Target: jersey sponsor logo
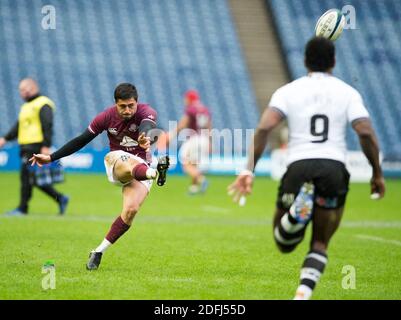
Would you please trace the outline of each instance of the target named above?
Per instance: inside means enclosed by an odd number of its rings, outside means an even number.
[[[153,120],[156,118],[151,114],[146,117],[152,120]]]
[[[131,137],[126,136],[125,135],[120,143],[121,146],[128,147],[134,147],[138,146],[138,142],[131,138]]]
[[[137,129],[137,125],[135,124],[131,124],[128,130],[132,132],[135,132]]]
[[[117,129],[115,128],[108,128],[108,132],[113,135],[117,135],[118,133]]]

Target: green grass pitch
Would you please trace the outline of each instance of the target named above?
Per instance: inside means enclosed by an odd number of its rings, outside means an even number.
[[[0,299],[291,299],[298,284],[300,267],[308,249],[309,231],[303,243],[291,254],[283,255],[274,246],[271,224],[278,183],[262,176],[256,179],[253,193],[245,207],[236,206],[226,194],[226,188],[233,177],[210,177],[210,187],[206,195],[191,197],[186,194],[188,179],[184,177],[169,177],[165,188],[154,185],[150,195],[138,214],[130,231],[105,253],[99,270],[88,272],[85,267],[89,251],[100,243],[121,208],[121,189],[110,185],[104,175],[84,175],[68,174],[66,183],[57,187],[72,198],[65,217],[57,217],[57,205],[35,189],[29,216],[21,218],[0,216]],[[400,209],[401,181],[389,180],[387,184],[387,197],[381,201],[369,200],[368,184],[352,184],[342,224],[332,240],[329,250],[329,263],[313,295],[313,299],[401,299],[401,213]],[[0,173],[0,213],[14,208],[17,204],[19,184],[17,173]],[[56,289],[42,289],[42,265],[48,260],[54,260],[56,267]],[[346,280],[345,266],[355,267],[355,288],[344,289],[342,285]]]

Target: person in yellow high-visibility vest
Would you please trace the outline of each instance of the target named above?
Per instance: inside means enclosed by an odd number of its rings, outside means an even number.
[[[25,102],[21,107],[17,122],[4,137],[0,137],[0,148],[4,146],[7,142],[18,138],[18,143],[20,147],[21,164],[20,177],[21,185],[20,198],[20,202],[17,208],[6,213],[8,215],[24,215],[28,213],[28,204],[32,195],[32,190],[36,180],[31,177],[30,164],[28,160],[34,153],[39,153],[50,154],[50,149],[52,137],[53,119],[53,114],[55,107],[54,102],[47,97],[40,94],[38,85],[36,81],[27,77],[21,81],[19,85],[19,92],[21,97]],[[36,183],[36,186],[52,198],[58,203],[60,214],[64,214],[69,200],[68,197],[56,191],[51,184],[40,185]]]

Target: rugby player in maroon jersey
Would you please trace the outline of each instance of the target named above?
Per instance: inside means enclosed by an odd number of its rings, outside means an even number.
[[[180,160],[182,164],[183,171],[191,178],[191,184],[188,190],[189,194],[193,195],[205,192],[208,186],[208,182],[205,176],[206,167],[209,161],[209,156],[211,149],[211,131],[212,127],[211,114],[208,108],[201,101],[199,94],[196,90],[188,90],[185,94],[184,99],[185,109],[184,113],[175,129],[168,133],[165,144],[167,144],[183,130],[186,130],[188,138],[181,147],[180,152]]]
[[[150,167],[151,159],[150,147],[153,142],[149,136],[149,132],[156,127],[157,115],[156,111],[146,104],[138,103],[138,94],[134,85],[127,83],[122,83],[117,86],[114,92],[115,104],[98,114],[82,134],[68,142],[62,147],[50,155],[40,154],[34,154],[30,161],[40,166],[70,155],[76,152],[86,145],[102,132],[106,130],[109,141],[110,152],[105,156],[104,161],[108,179],[111,183],[122,186],[123,202],[122,212],[113,223],[109,231],[99,246],[91,251],[88,262],[86,266],[88,270],[98,269],[103,253],[129,229],[136,214],[149,193],[153,180],[157,179],[157,183],[160,187],[165,183],[169,162],[168,156],[159,157],[158,161],[157,170]]]

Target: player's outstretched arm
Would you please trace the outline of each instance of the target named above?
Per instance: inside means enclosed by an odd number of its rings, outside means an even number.
[[[248,157],[247,168],[238,175],[236,179],[228,188],[228,192],[233,198],[234,202],[240,201],[241,197],[251,194],[253,182],[253,172],[258,161],[263,153],[266,146],[269,133],[283,120],[283,115],[273,108],[267,108],[262,115],[248,153]]]
[[[9,141],[16,139],[18,135],[18,126],[19,122],[17,121],[14,125],[4,137],[0,137],[0,149]]]
[[[167,133],[166,139],[165,142],[167,147],[173,139],[178,135],[180,131],[188,127],[190,123],[190,119],[188,115],[186,114],[184,114],[179,121],[176,128]]]
[[[93,133],[86,129],[82,134],[71,140],[59,149],[50,155],[40,154],[34,154],[29,160],[33,165],[37,164],[39,166],[49,163],[70,155],[76,152],[82,148],[95,138],[97,135]]]
[[[255,168],[258,161],[262,155],[265,149],[268,140],[268,136],[273,129],[283,120],[283,115],[274,108],[267,108],[263,113],[255,133],[254,138],[251,144],[248,156],[247,170],[248,170],[253,172]]]
[[[143,119],[140,124],[138,130],[139,131],[138,142],[139,146],[147,152],[150,152],[150,146],[158,140],[158,135],[152,130],[156,129],[156,124],[155,120],[156,116],[153,116],[153,119]],[[154,136],[153,137],[153,141],[152,142],[150,135]],[[156,133],[160,134],[160,131]]]
[[[372,199],[379,199],[383,197],[385,193],[385,183],[380,164],[379,157],[379,147],[377,139],[373,128],[369,119],[365,118],[357,121],[353,123],[353,128],[359,136],[359,140],[362,150],[367,158],[373,170],[370,185],[371,183],[371,195]]]

